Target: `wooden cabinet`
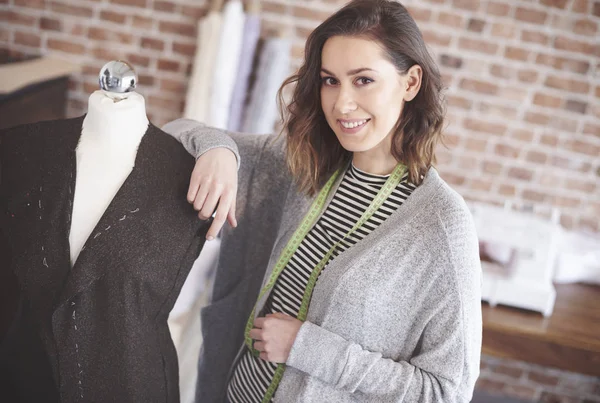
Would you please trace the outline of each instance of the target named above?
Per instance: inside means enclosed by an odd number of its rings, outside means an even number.
[[[66,114],[68,86],[68,77],[61,77],[52,80],[28,86],[12,93],[0,95],[0,129],[6,128],[22,124],[31,123],[46,120],[62,119],[66,118]]]
[[[9,51],[0,51],[0,129],[18,125],[46,120],[62,119],[66,118],[66,113],[68,90],[68,79],[71,74],[77,74],[81,67],[67,60],[48,55],[40,57],[32,57]]]

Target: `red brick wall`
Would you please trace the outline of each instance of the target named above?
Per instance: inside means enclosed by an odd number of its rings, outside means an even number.
[[[449,110],[447,131],[449,150],[441,149],[439,168],[443,176],[466,198],[500,204],[507,198],[534,206],[543,215],[554,205],[563,211],[562,222],[566,227],[600,231],[600,45],[599,41],[600,1],[584,0],[408,0],[403,3],[410,8],[441,67],[448,89]],[[96,89],[98,69],[109,59],[124,58],[134,64],[140,75],[139,91],[146,97],[150,118],[158,125],[181,115],[190,67],[195,49],[196,22],[208,9],[204,0],[0,0],[0,47],[29,54],[52,53],[81,63],[83,71],[71,80],[69,116],[84,113],[88,95]],[[299,63],[305,38],[313,27],[345,2],[333,0],[263,0],[264,35],[273,29],[284,28],[294,36],[295,67]]]

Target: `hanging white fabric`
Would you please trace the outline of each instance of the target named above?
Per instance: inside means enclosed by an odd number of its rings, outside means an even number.
[[[210,11],[206,17],[198,22],[197,37],[197,46],[192,73],[189,83],[186,98],[184,117],[197,120],[201,122],[205,122],[209,113],[211,83],[213,82],[215,63],[221,31],[222,21],[222,16],[220,12],[216,11]]]
[[[256,51],[256,48],[260,35],[261,22],[259,13],[254,14],[248,13],[244,24],[242,48],[240,55],[235,84],[231,100],[228,125],[227,130],[237,132],[242,129],[242,124],[243,112],[247,94],[250,75],[251,75],[253,62]]]
[[[241,0],[231,0],[226,3],[224,7],[220,38],[215,62],[213,67],[214,71],[214,77],[211,83],[209,108],[210,112],[207,118],[206,123],[211,126],[223,129],[227,129],[231,101],[236,79],[240,56],[242,49],[244,24],[245,16]]]
[[[265,134],[269,134],[273,132],[274,126],[278,118],[277,101],[277,93],[281,85],[290,73],[291,49],[291,41],[286,38],[270,38],[266,42],[260,58],[257,77],[252,93],[251,98],[244,120],[243,131],[248,133]]]

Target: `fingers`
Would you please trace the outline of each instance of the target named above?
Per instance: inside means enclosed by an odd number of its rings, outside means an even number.
[[[202,176],[201,171],[201,167],[198,166],[198,162],[197,161],[192,173],[190,180],[190,182],[187,194],[187,200],[190,204],[194,204],[201,182]]]
[[[235,215],[237,188],[237,162],[233,153],[227,149],[215,148],[207,151],[198,158],[194,167],[188,188],[187,197],[188,202],[192,203],[200,219],[207,220],[215,213],[215,218],[206,236],[207,241],[216,237],[227,220],[234,227],[238,225]]]
[[[228,212],[231,204],[234,197],[230,192],[225,191],[220,197],[218,201],[218,205],[214,219],[208,232],[207,233],[207,239],[210,240],[214,239],[223,226],[227,218]],[[213,201],[212,194],[205,203],[205,205],[210,205]],[[202,212],[204,215],[204,207]]]
[[[215,183],[211,180],[205,179],[198,189],[191,183],[188,198],[195,190],[194,209],[199,210],[198,217],[203,220],[207,220],[215,213],[214,220],[206,235],[206,239],[210,241],[216,237],[227,220],[233,227],[237,227],[237,222],[235,216],[235,205],[236,189],[230,190],[220,183]]]
[[[262,330],[260,329],[255,329],[257,328],[250,330],[249,335],[250,338],[254,340],[263,341],[263,337]]]
[[[211,181],[206,181],[199,189],[195,189],[196,193],[194,201],[194,209],[199,210],[198,217],[203,220],[208,220],[215,212],[215,217],[207,234],[206,239],[211,240],[215,238],[225,223],[228,219],[233,228],[238,225],[234,215],[235,207],[235,193],[225,189],[223,185],[219,184],[211,185]]]
[[[207,196],[209,192],[209,184],[203,184],[198,189],[193,203],[194,209],[199,212],[198,217],[203,220],[208,219],[212,213],[206,217],[203,216],[201,211],[204,207]]]
[[[253,324],[255,328],[261,329],[264,327],[264,323],[266,319],[262,317],[259,317],[255,319]]]
[[[256,318],[254,322],[254,328],[250,330],[249,337],[254,340],[253,345],[254,349],[258,351],[261,359],[267,361],[278,363],[284,363],[287,359],[297,330],[292,339],[286,336],[290,333],[290,326],[288,320],[301,322],[297,319],[286,314],[277,312],[268,314],[264,317]]]
[[[204,189],[208,188],[208,193],[204,201],[204,203],[199,211],[199,217],[205,220],[212,216],[222,195],[223,190],[223,186],[219,184],[214,184],[209,181],[208,186],[201,186],[199,193],[202,193]]]
[[[258,351],[259,351],[259,355],[262,360],[269,361],[270,359],[266,350],[267,348],[266,344],[264,341],[257,339],[253,339],[256,340],[253,345],[254,349]],[[257,331],[257,333],[262,332],[262,330],[256,329],[252,329]],[[252,330],[250,334],[252,338]]]
[[[237,220],[235,216],[236,206],[236,199],[234,196],[232,199],[231,206],[228,212],[227,218],[229,223],[233,228],[237,227]]]
[[[274,312],[276,313],[267,314],[266,317],[273,317],[279,319],[285,319],[283,320],[294,319],[289,315],[284,313],[278,312]]]

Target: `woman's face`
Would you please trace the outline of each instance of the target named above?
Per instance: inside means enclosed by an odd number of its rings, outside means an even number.
[[[327,40],[322,51],[321,66],[321,103],[326,120],[345,149],[354,153],[355,166],[357,159],[379,160],[383,158],[389,162],[393,159],[391,152],[391,144],[392,134],[400,116],[405,102],[414,99],[420,85],[421,71],[420,66],[413,66],[406,74],[399,74],[395,67],[385,56],[384,50],[379,43],[368,38],[347,36],[334,36]]]

